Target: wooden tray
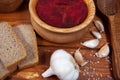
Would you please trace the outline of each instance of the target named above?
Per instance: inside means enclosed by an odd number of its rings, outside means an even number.
[[[100,13],[98,11],[94,19],[100,20],[104,23],[105,27],[105,33],[102,33],[102,38],[98,47],[94,49],[89,49],[80,45],[80,41],[81,42],[91,39],[95,39],[94,38],[89,32],[89,30],[87,32],[83,38],[76,42],[71,43],[67,44],[58,44],[47,41],[42,38],[38,35],[36,33],[37,37],[38,46],[39,54],[39,64],[29,68],[23,70],[17,71],[9,76],[6,80],[40,80],[57,80],[59,79],[55,76],[50,77],[45,79],[41,77],[41,73],[45,71],[49,66],[49,63],[50,57],[54,50],[59,49],[64,49],[70,53],[73,54],[76,49],[81,48],[81,51],[85,58],[85,59],[89,60],[89,62],[86,66],[82,67],[80,67],[80,75],[78,80],[114,80],[112,73],[111,62],[111,55],[105,58],[100,59],[94,56],[94,54],[101,46],[107,42],[111,42],[109,40],[109,35],[107,22],[106,18],[102,17]],[[0,21],[6,21],[10,23],[12,25],[14,25],[22,23],[31,23],[30,20],[30,15],[28,9],[28,1],[26,0],[22,6],[16,11],[11,13],[5,13],[7,14],[1,13],[0,14]],[[115,25],[118,26],[120,25],[120,13],[118,13],[115,17]],[[89,24],[89,29],[94,30],[97,31],[97,30],[93,23],[91,22],[90,26]],[[117,28],[118,32],[120,31],[120,27]],[[118,35],[120,35],[119,33]]]

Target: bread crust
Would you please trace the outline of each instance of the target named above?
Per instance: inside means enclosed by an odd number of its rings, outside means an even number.
[[[25,68],[30,67],[38,63],[38,50],[36,36],[31,24],[18,24],[20,25],[16,25],[13,27],[17,35],[21,41],[24,45],[27,51],[27,55],[28,55],[26,59],[18,64],[19,69],[21,69]],[[33,55],[35,57],[30,57],[30,55]],[[28,40],[31,39],[30,41]],[[27,59],[30,58],[32,59]],[[25,31],[27,32],[24,32]],[[30,48],[32,49],[29,49]]]
[[[4,59],[3,61],[1,57],[3,57],[4,56],[0,56],[0,58],[6,69],[7,67],[8,71],[10,69],[17,64],[25,59],[27,55],[26,54],[26,50],[24,46],[18,38],[13,29],[12,30],[12,26],[11,26],[6,22],[0,22],[0,24],[4,24],[9,28],[10,32],[14,38],[14,39],[16,42],[20,47],[22,51],[23,51],[22,56],[20,56],[16,61],[15,59],[13,63],[13,60],[11,63],[7,64],[4,63]],[[9,36],[10,36],[10,35],[9,34]],[[12,44],[12,43],[11,42],[11,44]],[[8,46],[8,45],[7,44],[7,46]],[[1,54],[2,54],[2,53],[1,52]]]

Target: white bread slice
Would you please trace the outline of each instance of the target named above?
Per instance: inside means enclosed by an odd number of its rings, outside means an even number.
[[[33,66],[34,64],[38,63],[38,50],[37,45],[36,36],[31,24],[21,24],[17,25],[13,27],[14,29],[14,30],[21,41],[24,45],[27,51],[27,58],[23,61],[18,64],[19,69],[20,69]]]
[[[23,45],[17,37],[14,31],[10,25],[6,22],[0,22],[0,59],[3,64],[5,68],[10,69],[12,68],[10,67],[12,67],[17,64],[19,64],[17,63],[25,59],[26,57],[26,51]]]
[[[0,60],[0,80],[4,80],[6,77],[17,69],[17,67],[13,67],[9,70],[5,68],[2,62]]]

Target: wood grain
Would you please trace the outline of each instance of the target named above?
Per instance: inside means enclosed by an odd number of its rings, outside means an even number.
[[[110,29],[111,40],[112,50],[112,64],[114,75],[116,79],[120,79],[120,63],[119,65],[120,61],[120,57],[119,59],[120,55],[120,49],[119,45],[120,47],[119,38],[119,34],[120,32],[115,32],[117,31],[117,27],[119,29],[116,25],[115,27],[114,21],[114,17],[116,17],[114,15],[112,16],[107,17],[109,18],[110,26],[109,25]]]
[[[86,66],[82,67],[80,67],[80,76],[78,80],[96,79],[105,80],[113,80],[110,68],[111,68],[110,63],[111,65],[109,58],[110,57],[108,57],[101,59],[95,57],[94,54],[96,51],[97,50],[81,49],[81,51],[83,54],[86,60],[89,60],[89,62]],[[39,76],[31,78],[28,80],[37,80],[35,79],[42,80],[57,80],[59,79],[55,76],[50,77],[45,79],[41,77],[41,73],[45,71],[48,68],[49,64],[50,57],[53,51],[60,48],[55,47],[57,48],[51,47],[39,47],[39,55],[40,61],[39,65],[26,69],[23,70],[16,73],[11,76],[10,75],[11,80],[16,80],[20,78],[27,79],[28,79],[29,75],[30,76],[29,72],[30,73],[36,74],[35,73],[39,74]],[[73,54],[73,52],[77,49],[71,48],[73,49],[63,48],[67,51],[72,54]],[[25,74],[27,75],[24,75]]]
[[[86,66],[82,67],[80,67],[80,75],[78,80],[114,80],[112,73],[111,62],[111,53],[108,57],[100,59],[94,56],[94,53],[105,43],[110,41],[108,29],[108,25],[105,25],[108,22],[106,21],[105,23],[105,18],[104,18],[100,15],[96,15],[94,19],[96,19],[101,20],[104,24],[105,26],[105,33],[102,33],[102,37],[103,37],[100,41],[100,43],[97,48],[93,49],[89,49],[79,44],[82,42],[90,39],[94,39],[94,38],[89,32],[89,30],[87,31],[82,39],[76,42],[65,44],[58,44],[50,42],[45,40],[36,33],[37,37],[38,46],[39,54],[39,64],[29,68],[23,70],[17,71],[9,76],[6,80],[40,80],[57,80],[59,79],[55,76],[54,76],[47,78],[42,78],[41,73],[45,71],[49,66],[49,63],[50,57],[53,51],[57,49],[61,49],[61,48],[66,50],[67,51],[72,55],[75,51],[77,48],[81,48],[81,53],[84,55],[85,59],[89,61],[89,62]],[[5,13],[7,14],[0,13],[0,21],[6,21],[10,23],[12,25],[14,25],[22,23],[31,23],[30,21],[30,17],[28,9],[28,2],[24,2],[23,6],[22,6],[16,11],[12,13]],[[115,26],[118,26],[116,31],[117,35],[120,35],[118,32],[120,32],[120,13],[117,13],[115,17]],[[92,22],[91,23],[89,26],[89,29],[93,30],[98,31]],[[120,40],[120,37],[118,37],[118,40]]]
[[[0,12],[13,12],[14,11],[22,4],[23,0],[18,0],[20,1],[16,0],[1,0],[0,3]]]

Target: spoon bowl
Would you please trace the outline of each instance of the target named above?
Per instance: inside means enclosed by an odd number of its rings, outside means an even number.
[[[97,0],[97,5],[100,11],[104,14],[108,16],[111,16],[116,14],[117,12],[117,8],[116,4],[117,6],[116,0]]]

